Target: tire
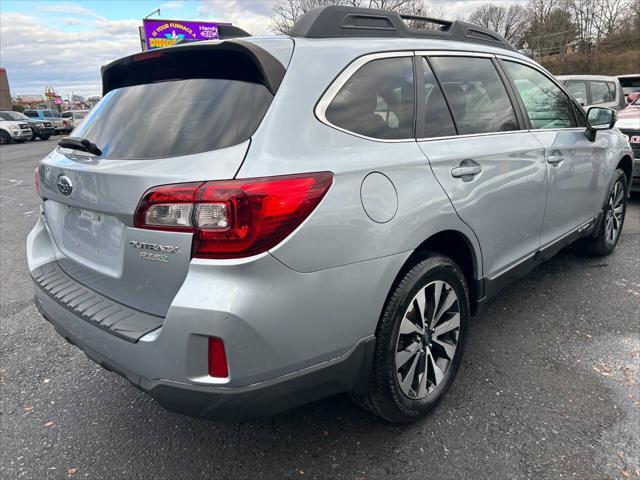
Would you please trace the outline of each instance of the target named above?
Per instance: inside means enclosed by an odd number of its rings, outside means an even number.
[[[43,135],[39,137],[42,141],[45,141],[49,139],[50,137],[50,135]]]
[[[3,131],[0,131],[0,144],[6,144],[10,143],[10,139],[11,141],[9,134]]]
[[[469,294],[465,279],[460,269],[450,258],[433,252],[412,267],[396,285],[387,300],[378,327],[373,369],[366,394],[362,396],[351,395],[359,405],[390,422],[407,423],[421,419],[440,402],[453,381],[461,362],[469,319]],[[431,327],[425,329],[420,319],[430,319],[436,317]]]
[[[607,256],[613,252],[619,240],[624,223],[626,213],[629,187],[625,173],[622,169],[617,169],[615,173],[615,180],[607,196],[603,209],[603,215],[596,232],[588,237],[580,239],[576,244],[581,251],[589,255],[596,256]]]
[[[31,141],[35,141],[38,137],[35,132],[32,131],[32,134],[30,139]]]

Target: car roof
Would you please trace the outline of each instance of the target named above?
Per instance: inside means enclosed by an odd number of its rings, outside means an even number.
[[[636,73],[638,74],[629,74],[619,75],[616,77],[620,79],[625,78],[640,78],[640,73]]]
[[[557,75],[556,78],[562,80],[600,80],[615,81],[619,78],[615,76],[593,75]]]

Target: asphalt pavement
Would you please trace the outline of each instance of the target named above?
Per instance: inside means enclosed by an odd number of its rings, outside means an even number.
[[[440,407],[422,422],[406,426],[391,425],[360,410],[343,394],[253,423],[221,423],[185,417],[166,411],[119,376],[101,369],[55,333],[51,325],[43,320],[32,304],[32,287],[25,260],[25,237],[36,221],[39,201],[34,190],[35,163],[55,147],[55,137],[49,140],[0,147],[0,479],[38,479],[87,478],[91,479],[302,478],[382,479],[627,479],[640,478],[640,197],[632,198],[622,236],[616,252],[607,258],[588,258],[568,249],[504,290],[472,324],[465,359],[456,381]]]

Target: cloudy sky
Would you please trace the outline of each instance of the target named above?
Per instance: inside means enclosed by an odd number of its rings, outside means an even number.
[[[231,22],[254,34],[269,33],[273,0],[147,0],[57,1],[1,0],[0,5],[0,65],[7,69],[12,95],[44,92],[45,87],[50,86],[65,97],[72,93],[86,96],[100,93],[100,67],[105,64],[122,56],[141,51],[138,30],[141,19],[157,8],[161,9],[161,17],[167,19],[222,21]],[[452,18],[462,17],[488,0],[431,0],[442,9]],[[523,0],[493,0],[493,3],[508,4]]]

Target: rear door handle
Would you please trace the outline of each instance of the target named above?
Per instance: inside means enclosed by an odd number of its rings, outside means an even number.
[[[477,175],[481,173],[482,169],[480,165],[470,165],[468,166],[462,166],[456,167],[451,170],[451,175],[456,178],[459,178],[469,176],[473,176]]]
[[[547,162],[552,165],[556,166],[558,165],[564,161],[564,157],[561,155],[549,155],[547,158]]]

